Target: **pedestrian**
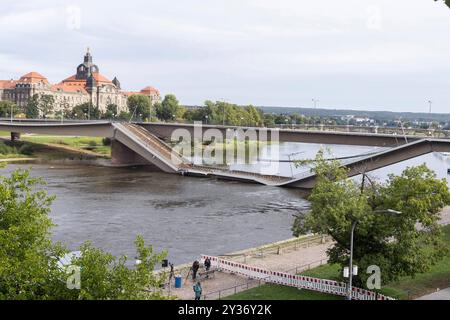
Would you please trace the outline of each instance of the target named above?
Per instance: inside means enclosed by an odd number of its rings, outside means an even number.
[[[170,284],[171,280],[174,276],[174,267],[173,263],[169,263],[170,269],[169,278],[169,282]]]
[[[211,266],[211,261],[209,257],[207,257],[204,262],[204,265],[206,269],[206,271],[209,271]]]
[[[199,300],[201,299],[202,291],[201,283],[198,281],[193,287],[193,288],[195,295],[195,300]]]
[[[192,266],[192,272],[193,270],[192,279],[194,280],[196,279],[197,273],[200,266],[199,261],[195,260]]]

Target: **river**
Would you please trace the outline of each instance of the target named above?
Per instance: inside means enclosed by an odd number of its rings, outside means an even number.
[[[11,164],[1,170],[2,176],[18,168],[31,168],[33,176],[45,178],[48,193],[57,196],[51,208],[51,217],[57,225],[53,230],[54,240],[63,242],[72,251],[89,239],[93,244],[117,255],[126,254],[133,262],[135,257],[134,242],[136,235],[143,235],[147,244],[152,244],[157,251],[168,250],[168,260],[177,264],[189,262],[201,254],[223,254],[292,237],[290,230],[294,214],[308,207],[299,190],[280,188],[205,178],[186,177],[150,171],[145,168],[115,168],[89,165],[53,164]],[[448,159],[437,152],[372,172],[370,176],[385,180],[388,173],[399,173],[406,166],[425,162],[442,178],[447,177]],[[287,153],[302,152],[293,159],[311,158],[321,146],[296,143],[283,143],[280,147],[280,157],[284,160]],[[334,156],[358,155],[373,151],[373,147],[331,146]],[[297,174],[301,169],[284,162],[279,168],[283,175]],[[255,170],[255,165],[240,165],[238,169]]]

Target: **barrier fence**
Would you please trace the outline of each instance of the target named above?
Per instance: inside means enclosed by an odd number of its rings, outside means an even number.
[[[207,257],[211,260],[211,266],[220,271],[225,271],[268,283],[270,283],[315,291],[341,296],[346,296],[347,292],[347,284],[343,282],[316,278],[299,275],[295,275],[284,272],[271,271],[263,268],[248,265],[211,256],[202,255],[201,259],[202,263]],[[353,287],[352,290],[352,297],[356,300],[394,300],[394,299],[369,290]]]

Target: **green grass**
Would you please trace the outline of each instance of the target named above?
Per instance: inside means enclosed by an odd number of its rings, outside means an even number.
[[[284,286],[268,284],[262,286],[244,291],[235,295],[230,296],[224,299],[237,300],[343,300],[344,298],[339,296],[331,295],[308,290],[298,290],[300,289]],[[340,266],[335,264],[326,264],[301,273],[302,275],[332,280],[338,280],[340,272]]]
[[[64,146],[68,146],[73,148],[85,150],[89,150],[100,154],[107,155],[111,155],[111,150],[110,146],[104,146],[101,137],[86,137],[64,136],[53,136],[23,135],[20,140],[29,141],[34,143],[45,144],[55,144]]]
[[[430,269],[429,272],[417,275],[414,277],[403,277],[398,281],[384,286],[380,292],[385,295],[398,299],[412,299],[433,292],[438,288],[442,289],[450,286],[450,253]],[[246,300],[338,300],[344,298],[337,296],[329,295],[311,291],[276,285],[264,285],[227,297],[227,299]],[[328,264],[300,273],[304,275],[319,278],[333,280],[340,280],[340,275],[341,269],[339,265]],[[450,225],[443,227],[445,241],[450,247]]]
[[[449,254],[431,268],[430,272],[416,275],[414,278],[410,277],[403,277],[398,281],[385,286],[381,291],[384,294],[389,295],[395,298],[402,299],[414,298],[433,292],[438,288],[442,289],[445,288],[450,287],[450,254]],[[444,240],[450,247],[450,225],[448,225],[443,228],[444,232]]]

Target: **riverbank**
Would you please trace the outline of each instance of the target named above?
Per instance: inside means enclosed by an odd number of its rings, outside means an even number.
[[[48,142],[34,142],[36,136],[31,139],[26,136],[21,140],[12,142],[6,137],[0,137],[0,143],[8,149],[10,153],[3,154],[0,158],[0,162],[55,162],[67,161],[84,162],[92,163],[100,159],[109,160],[110,156],[104,153],[100,153],[80,147]],[[51,141],[57,137],[52,137],[47,141]]]

